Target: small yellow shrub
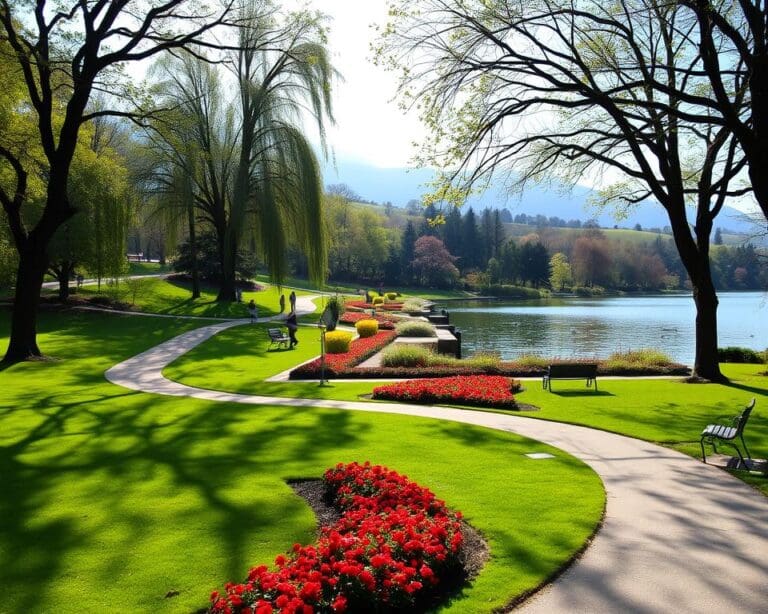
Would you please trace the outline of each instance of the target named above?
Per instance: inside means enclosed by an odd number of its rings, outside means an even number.
[[[327,353],[334,354],[345,353],[349,351],[350,343],[352,339],[352,334],[348,332],[335,330],[325,334],[325,348]]]
[[[375,298],[374,296],[372,303],[374,306],[379,305],[383,305],[385,301],[383,296],[376,296]]]
[[[355,325],[358,334],[361,338],[370,337],[374,335],[378,332],[378,321],[371,319],[367,319],[363,320],[359,320]]]

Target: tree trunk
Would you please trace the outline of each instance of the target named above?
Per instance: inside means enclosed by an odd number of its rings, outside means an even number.
[[[36,337],[37,312],[40,300],[40,294],[45,273],[47,269],[47,257],[43,249],[33,244],[20,251],[16,283],[16,290],[12,316],[10,340],[3,362],[12,364],[41,356]]]
[[[695,359],[693,369],[693,376],[712,381],[727,381],[720,371],[717,348],[717,311],[718,301],[715,288],[712,280],[709,253],[709,236],[713,222],[708,218],[704,209],[700,207],[695,230],[696,236],[695,241],[687,221],[682,197],[678,207],[667,207],[675,241],[682,262],[687,272],[693,288],[693,296],[696,307],[695,334]]]
[[[217,297],[217,302],[232,302],[236,301],[236,245],[233,245],[233,233],[227,233],[224,239],[220,242],[221,264],[222,268],[220,285]]]
[[[197,299],[201,296],[200,288],[198,254],[194,213],[193,207],[189,206],[187,210],[188,214],[189,242],[191,257],[191,272],[192,294],[192,299]]]
[[[719,368],[717,326],[717,308],[719,303],[714,286],[709,278],[694,287],[693,293],[697,311],[695,324],[696,344],[694,375],[712,381],[724,381],[725,379]]]

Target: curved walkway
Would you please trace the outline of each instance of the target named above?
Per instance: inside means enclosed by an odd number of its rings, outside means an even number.
[[[541,420],[485,412],[390,403],[372,403],[266,397],[219,392],[191,387],[165,379],[161,372],[165,365],[223,329],[247,322],[239,320],[214,324],[183,334],[111,368],[105,373],[108,380],[118,385],[145,392],[228,402],[311,407],[403,414],[455,421],[513,432],[555,446],[586,462],[602,479],[608,496],[604,525],[581,558],[558,579],[515,609],[527,613],[636,613],[725,611],[751,614],[768,611],[768,500],[728,473],[671,450],[642,441],[587,428]],[[308,297],[297,304],[297,311],[309,311]]]

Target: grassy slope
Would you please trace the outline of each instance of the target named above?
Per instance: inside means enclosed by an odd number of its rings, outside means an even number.
[[[269,561],[295,541],[313,540],[314,520],[308,508],[284,483],[285,478],[317,476],[335,462],[357,459],[385,463],[429,487],[465,514],[488,537],[494,557],[471,589],[444,610],[455,612],[486,612],[546,577],[589,535],[602,510],[604,498],[598,477],[582,463],[556,450],[557,460],[543,466],[521,455],[548,447],[509,434],[438,421],[330,410],[300,410],[215,403],[130,392],[106,383],[102,374],[111,364],[199,324],[179,320],[96,314],[43,314],[40,321],[40,345],[55,361],[19,364],[0,372],[0,589],[4,595],[0,611],[71,612],[188,612],[205,604],[209,592],[228,580],[241,579],[250,565]],[[7,331],[7,313],[2,313],[0,331]],[[244,325],[241,336],[259,326]]]

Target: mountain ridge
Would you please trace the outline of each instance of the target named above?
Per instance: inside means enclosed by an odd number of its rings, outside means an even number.
[[[640,203],[618,221],[610,211],[600,211],[588,203],[595,191],[582,186],[566,189],[548,188],[542,185],[530,185],[521,196],[507,194],[501,184],[495,184],[481,194],[473,195],[467,202],[476,212],[488,208],[510,210],[513,216],[518,214],[554,216],[568,220],[577,219],[584,221],[594,218],[601,227],[611,228],[615,226],[631,228],[638,224],[643,228],[663,228],[670,225],[662,206],[651,202]],[[403,207],[411,200],[418,199],[429,190],[426,186],[434,177],[435,172],[429,169],[383,168],[357,161],[338,159],[335,164],[327,163],[322,166],[325,184],[345,184],[365,200],[380,203],[391,202],[394,206]],[[755,234],[755,224],[742,212],[734,208],[725,206],[715,221],[715,226],[726,232],[737,234]]]

